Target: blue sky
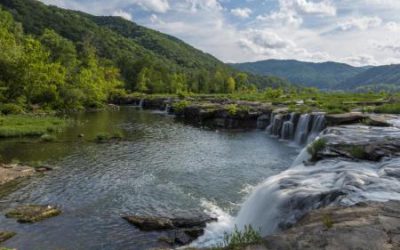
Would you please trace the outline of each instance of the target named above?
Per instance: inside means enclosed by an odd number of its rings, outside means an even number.
[[[396,63],[400,63],[400,0],[216,0],[41,0],[45,3],[71,9],[79,10],[98,15],[117,15],[154,29],[173,35],[204,51],[209,53],[226,62],[238,62],[253,61],[265,59],[294,59],[317,62],[326,61],[336,61],[348,63],[354,65],[378,65]]]

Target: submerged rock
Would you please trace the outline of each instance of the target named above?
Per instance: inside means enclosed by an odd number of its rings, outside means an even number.
[[[57,216],[57,215],[61,214],[61,210],[60,210],[54,206],[48,205],[23,205],[7,212],[5,216],[8,218],[12,218],[17,219],[18,222],[23,223],[32,223],[44,220],[45,219]]]
[[[17,234],[14,232],[7,231],[1,232],[0,230],[0,243],[1,243],[15,236]]]

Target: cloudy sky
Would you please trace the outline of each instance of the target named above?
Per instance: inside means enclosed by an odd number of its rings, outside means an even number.
[[[226,62],[236,62],[253,61],[265,59],[294,59],[317,62],[330,60],[348,63],[354,65],[377,65],[395,63],[400,63],[400,0],[40,0],[46,3],[66,8],[79,10],[98,15],[117,15],[154,29],[173,35],[204,51],[209,53]]]

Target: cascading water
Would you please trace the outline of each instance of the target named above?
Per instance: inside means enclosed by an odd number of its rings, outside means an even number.
[[[256,187],[241,207],[236,217],[224,216],[223,224],[212,223],[211,230],[206,230],[206,234],[197,241],[200,245],[207,246],[213,245],[223,240],[223,232],[229,232],[236,226],[241,230],[247,225],[251,225],[264,236],[286,228],[294,224],[300,218],[310,211],[322,207],[330,205],[340,205],[347,206],[366,201],[375,201],[384,202],[390,200],[400,200],[400,157],[384,158],[379,162],[355,161],[348,158],[334,158],[321,160],[313,165],[303,163],[310,158],[305,147],[290,168],[277,175],[268,178]],[[321,136],[341,141],[341,143],[356,143],[354,136],[363,142],[383,138],[400,139],[400,130],[393,128],[387,128],[361,129],[356,126],[343,128],[340,131],[340,139],[337,137],[338,133],[334,131],[327,131]],[[310,126],[310,115],[303,115],[299,120],[297,137],[302,137]],[[316,115],[311,130],[315,133],[325,127],[325,120],[323,115]],[[354,130],[362,134],[354,135]]]
[[[295,140],[296,144],[301,145],[305,144],[307,141],[308,136],[309,132],[309,128],[311,120],[311,115],[309,114],[304,114],[302,115],[301,115],[296,128],[295,135]]]
[[[276,114],[272,113],[271,112],[271,116],[270,121],[271,121],[269,125],[268,125],[266,129],[267,133],[272,134],[274,123],[275,125],[275,118]]]
[[[284,122],[282,128],[281,135],[281,139],[288,140],[293,139],[294,135],[294,125],[295,113],[291,113],[290,115],[290,119],[289,120]]]
[[[140,98],[139,105],[137,105],[141,108],[143,108],[144,101],[143,97],[141,100]]]
[[[313,122],[312,126],[311,131],[308,137],[308,142],[310,142],[314,140],[326,126],[326,123],[325,114],[315,114],[317,115],[313,115]]]

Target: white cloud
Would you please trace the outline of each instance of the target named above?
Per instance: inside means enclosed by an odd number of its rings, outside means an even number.
[[[252,61],[271,58],[316,61],[332,60],[349,63],[354,65],[381,64],[400,62],[399,44],[400,30],[400,0],[248,0],[242,1],[224,0],[69,0],[40,0],[47,3],[100,15],[117,15],[129,19],[135,18],[135,22],[177,37],[194,46],[215,56],[224,61],[235,62]],[[240,22],[232,19],[232,15],[242,18]]]
[[[118,16],[124,18],[124,19],[132,21],[132,19],[133,19],[131,14],[122,10],[117,10],[113,12],[112,15],[113,16]]]
[[[355,29],[362,30],[367,30],[371,28],[375,28],[379,26],[383,23],[382,19],[378,17],[371,17],[363,16],[365,17],[360,17],[350,18],[344,21],[339,23],[338,26],[340,30],[347,31]]]
[[[302,0],[280,0],[281,9],[288,10],[293,10],[300,14],[314,15],[329,16],[335,16],[336,14],[336,8],[331,1],[325,0],[320,1]]]
[[[252,10],[248,8],[234,8],[236,9],[232,9],[231,12],[234,16],[241,18],[249,18],[252,13]]]

